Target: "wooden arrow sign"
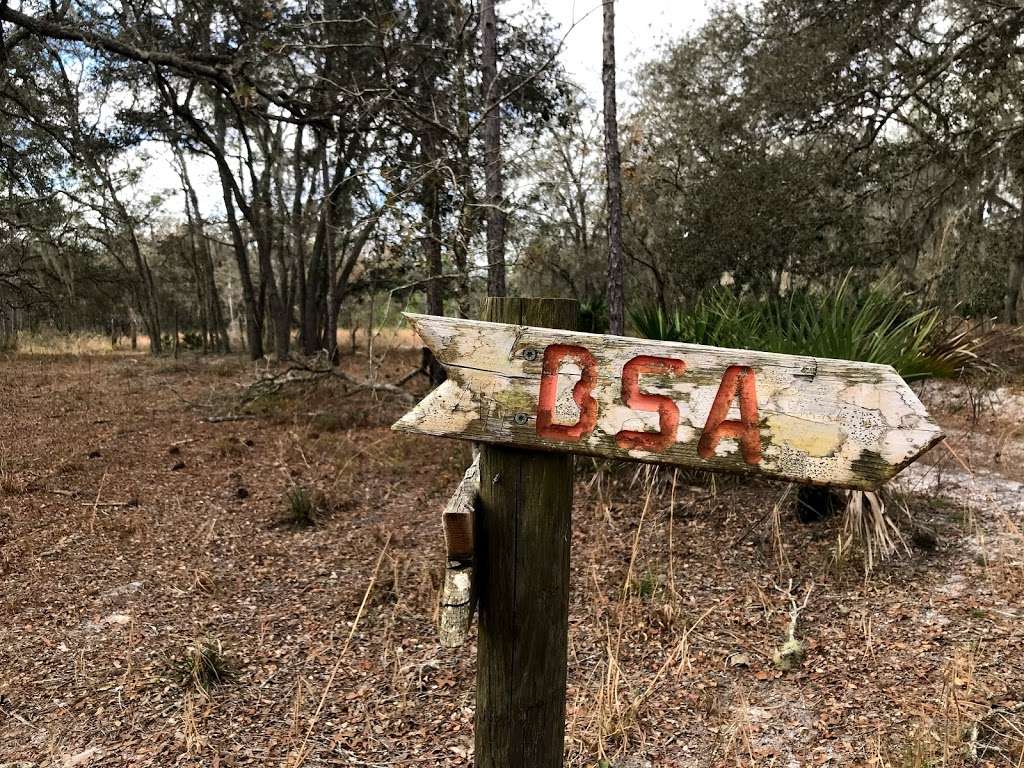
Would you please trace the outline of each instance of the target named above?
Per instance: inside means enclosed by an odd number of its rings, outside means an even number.
[[[561,451],[719,471],[755,474],[807,483],[869,490],[878,487],[942,439],[942,434],[913,392],[891,366],[608,336],[406,313],[415,330],[447,370],[449,378],[393,426],[397,430],[541,450]]]

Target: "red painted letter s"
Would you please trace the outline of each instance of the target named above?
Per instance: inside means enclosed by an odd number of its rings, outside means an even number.
[[[659,415],[659,432],[623,430],[615,435],[618,446],[624,449],[638,449],[650,451],[663,451],[676,441],[679,418],[678,406],[668,396],[643,393],[640,389],[639,380],[641,374],[664,374],[680,376],[685,372],[686,366],[685,362],[679,359],[649,356],[638,356],[627,362],[622,371],[622,395],[624,403],[630,408],[640,411],[656,411]]]

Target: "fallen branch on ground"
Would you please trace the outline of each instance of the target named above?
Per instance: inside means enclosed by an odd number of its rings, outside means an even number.
[[[388,394],[406,403],[412,403],[416,400],[415,396],[395,384],[359,380],[337,369],[328,363],[324,365],[313,362],[308,363],[300,360],[291,362],[287,368],[281,372],[264,374],[255,382],[247,387],[242,397],[243,405],[264,397],[275,394],[287,385],[311,383],[327,378],[341,381],[354,392],[363,391]]]

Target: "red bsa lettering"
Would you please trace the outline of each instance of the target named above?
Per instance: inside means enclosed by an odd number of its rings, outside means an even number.
[[[661,452],[676,442],[679,419],[679,407],[668,396],[647,394],[640,390],[639,379],[642,374],[657,374],[682,376],[686,368],[685,362],[679,359],[649,356],[637,356],[625,364],[622,374],[622,399],[627,406],[638,411],[658,412],[659,416],[659,432],[624,430],[617,433],[616,440],[619,447],[627,450],[636,449]]]
[[[592,432],[596,424],[598,409],[598,404],[591,394],[597,377],[596,361],[592,353],[582,346],[554,344],[547,347],[544,353],[541,382],[536,420],[536,432],[541,437],[562,441],[577,441]],[[575,362],[583,369],[579,381],[573,386],[572,397],[581,412],[575,425],[553,424],[553,415],[560,367],[565,360]]]
[[[751,368],[744,366],[731,366],[726,371],[722,379],[698,445],[698,454],[705,459],[713,457],[721,438],[733,438],[739,440],[743,457],[747,464],[758,464],[761,459],[761,449],[755,380],[755,374]],[[737,397],[739,401],[740,420],[726,420],[731,404]]]

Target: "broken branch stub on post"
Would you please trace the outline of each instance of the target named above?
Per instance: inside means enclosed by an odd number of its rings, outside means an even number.
[[[472,621],[475,599],[474,568],[475,545],[474,536],[474,518],[480,491],[479,456],[466,471],[456,490],[443,511],[442,518],[446,551],[446,567],[440,607],[439,636],[442,646],[452,648],[461,646],[467,639]]]
[[[440,645],[446,648],[456,648],[462,646],[468,638],[475,606],[474,566],[470,563],[463,563],[456,561],[449,561],[446,567],[442,593],[438,628]]]
[[[442,521],[445,538],[447,559],[462,562],[471,562],[474,554],[474,514],[480,487],[479,457],[477,456],[467,469],[455,492],[442,512]]]
[[[569,452],[779,478],[804,483],[871,490],[878,487],[942,439],[942,434],[911,389],[890,366],[810,357],[709,347],[408,313],[406,318],[448,371],[448,380],[393,426],[398,430],[532,449]]]

